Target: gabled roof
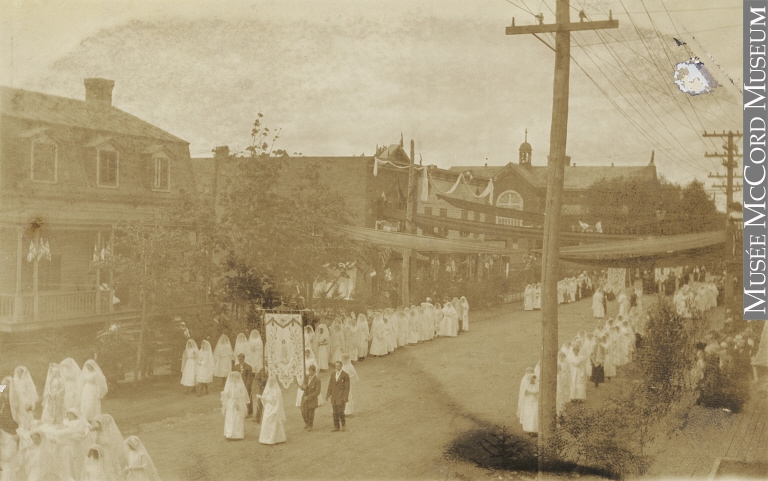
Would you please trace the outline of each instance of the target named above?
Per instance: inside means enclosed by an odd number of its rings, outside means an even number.
[[[382,150],[375,156],[382,160],[386,160],[395,163],[404,163],[408,164],[410,160],[408,155],[400,144],[392,144]]]
[[[656,179],[656,173],[655,164],[641,166],[565,166],[564,189],[572,191],[586,190],[594,183],[603,179],[616,179],[622,177]],[[462,172],[471,171],[474,176],[486,177],[496,179],[507,175],[511,175],[521,178],[534,187],[546,190],[546,178],[548,170],[548,166],[532,166],[528,167],[510,163],[505,166],[482,167],[470,166],[454,166],[449,170]]]
[[[110,105],[73,99],[8,87],[0,87],[0,113],[4,116],[34,121],[88,129],[108,133],[114,133],[127,135],[188,144],[189,143],[153,125]]]

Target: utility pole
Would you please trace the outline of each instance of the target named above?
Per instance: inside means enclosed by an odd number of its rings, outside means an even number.
[[[218,181],[221,164],[224,161],[229,157],[229,146],[219,146],[214,149],[214,170],[211,188],[211,192],[213,215],[213,220],[214,224],[218,224],[218,215],[217,211],[218,197]],[[213,262],[213,250],[212,248],[209,254],[208,275],[208,286],[206,286],[205,299],[207,303],[209,301],[213,283],[213,274],[212,270]]]
[[[539,24],[531,26],[515,26],[513,17],[512,26],[506,28],[506,35],[532,34],[555,33],[555,61],[549,163],[545,212],[544,238],[542,262],[542,345],[540,378],[539,439],[539,477],[549,463],[544,460],[545,449],[556,427],[557,355],[559,349],[558,328],[557,284],[559,248],[559,233],[566,152],[568,116],[571,31],[579,31],[618,28],[618,21],[612,19],[612,12],[607,21],[584,21],[585,16],[582,11],[578,24],[570,22],[569,0],[556,0],[556,23],[543,25],[543,15],[538,16]]]
[[[411,139],[410,148],[410,157],[408,173],[408,180],[406,212],[406,232],[412,234],[416,234],[416,227],[413,221],[416,205],[414,191],[416,190],[415,171],[415,142]],[[411,306],[410,294],[411,272],[413,253],[413,249],[406,249],[403,253],[402,284],[402,300],[404,308]],[[401,136],[401,146],[403,145],[402,134]]]
[[[738,147],[733,140],[743,137],[741,133],[737,132],[707,133],[705,130],[704,137],[714,137],[728,139],[723,145],[726,153],[705,153],[705,157],[710,158],[722,158],[722,166],[726,167],[727,173],[724,177],[727,179],[726,187],[726,245],[725,258],[726,268],[725,291],[724,295],[726,307],[732,301],[734,292],[732,278],[734,274],[742,272],[742,266],[735,262],[736,258],[734,250],[733,237],[733,226],[730,217],[734,188],[741,189],[741,184],[734,186],[733,177],[734,169],[738,169],[738,164],[734,158],[743,156],[738,153]],[[711,175],[710,173],[709,178],[722,178],[721,174]],[[719,185],[715,187],[723,187]]]

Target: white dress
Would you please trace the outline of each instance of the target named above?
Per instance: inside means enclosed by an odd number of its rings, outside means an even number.
[[[244,439],[244,420],[247,413],[247,406],[243,402],[241,406],[234,397],[225,399],[223,410],[225,411],[224,436],[228,439]]]
[[[580,355],[572,355],[567,360],[570,365],[570,398],[580,400],[586,399],[586,383],[585,358]]]
[[[524,397],[521,412],[520,420],[522,427],[525,432],[538,432],[539,387],[537,383],[532,384],[528,383],[525,387],[524,392]]]
[[[259,440],[260,443],[269,445],[281,443],[286,441],[286,437],[284,428],[285,418],[284,412],[281,414],[282,402],[277,396],[283,396],[278,387],[278,392],[265,389],[265,393],[262,395],[261,399],[264,409]]]
[[[148,464],[141,453],[134,451],[130,449],[126,449],[126,456],[129,468],[136,468],[129,470],[125,478],[125,481],[151,481],[150,476],[146,473],[145,469],[137,469]]]
[[[601,318],[605,317],[605,311],[603,303],[603,298],[604,294],[601,292],[595,292],[592,297],[592,309],[594,318]]]
[[[80,407],[79,411],[82,418],[89,421],[93,420],[93,418],[101,414],[101,404],[98,389],[96,384],[97,372],[84,369],[81,374],[84,380],[83,389],[80,395]]]
[[[197,356],[200,354],[196,348],[186,348],[184,354],[183,366],[182,371],[181,384],[186,387],[194,387],[196,384]]]
[[[533,310],[533,290],[531,286],[527,286],[525,289],[524,294],[524,310],[529,311],[529,310]]]

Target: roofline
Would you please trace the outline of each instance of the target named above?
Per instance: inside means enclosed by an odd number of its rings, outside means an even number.
[[[176,140],[163,139],[152,136],[142,136],[107,130],[100,130],[77,126],[77,128],[81,128],[90,131],[112,135],[117,135],[145,139],[151,139],[156,141],[169,142],[180,144],[191,145],[191,143],[165,131],[160,129],[168,135],[175,138]],[[67,127],[76,127],[75,125],[48,121],[44,120],[32,119],[6,112],[0,112],[1,116],[19,119],[28,121],[41,123],[51,125]],[[150,125],[152,125],[145,121],[134,116],[131,116]],[[127,115],[132,115],[119,109],[119,110]],[[153,125],[154,128],[160,128]]]

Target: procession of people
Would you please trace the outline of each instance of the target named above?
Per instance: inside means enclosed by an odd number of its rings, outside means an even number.
[[[95,360],[87,360],[81,369],[73,359],[68,358],[59,363],[50,363],[42,396],[38,392],[27,368],[19,365],[11,376],[5,377],[0,384],[6,387],[0,393],[0,481],[42,481],[51,480],[74,481],[159,481],[159,477],[149,454],[140,440],[135,435],[124,439],[112,416],[102,412],[101,401],[108,392],[107,381]],[[42,403],[42,416],[37,420],[34,415],[37,406]],[[185,374],[184,382],[189,384],[189,375]]]

